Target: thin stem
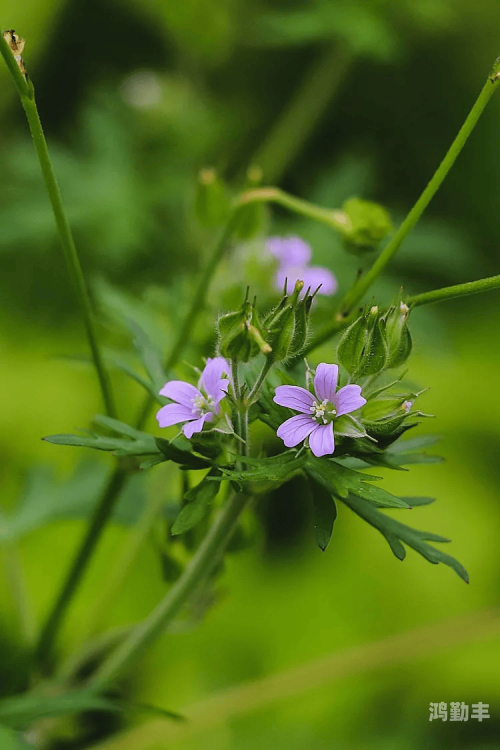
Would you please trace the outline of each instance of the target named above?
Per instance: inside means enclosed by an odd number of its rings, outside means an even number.
[[[273,363],[271,359],[267,358],[256,381],[246,399],[248,407],[252,405],[258,398],[266,377],[272,367]]]
[[[110,603],[114,601],[117,594],[127,579],[127,575],[135,562],[155,522],[157,523],[158,516],[164,503],[164,493],[159,486],[156,491],[152,491],[150,499],[138,523],[128,535],[122,553],[113,565],[109,579],[105,581],[102,590],[96,593],[95,597],[78,629],[77,641],[84,644],[91,635],[97,632],[103,619],[109,612]],[[77,645],[74,640],[73,646]]]
[[[158,605],[149,615],[102,665],[89,681],[89,688],[100,690],[107,686],[133,662],[154,641],[159,637],[196,589],[207,580],[213,570],[214,564],[231,539],[241,515],[249,500],[249,496],[239,493],[233,495],[227,502],[195,554],[181,576]]]
[[[127,473],[119,467],[112,474],[102,499],[96,508],[87,532],[72,564],[57,599],[44,624],[39,637],[35,652],[35,658],[44,668],[50,664],[55,639],[68,606],[80,582],[103,530],[112,512],[117,498],[127,479]]]
[[[36,105],[33,86],[25,80],[4,37],[0,34],[0,49],[14,80],[26,115],[45,184],[51,203],[69,275],[79,303],[90,348],[106,411],[109,416],[116,416],[109,378],[98,342],[95,330],[91,305],[87,287],[69,223],[64,209],[60,189],[52,165],[47,145]]]
[[[237,206],[242,206],[254,202],[275,203],[293,212],[327,225],[336,230],[342,232],[349,228],[350,223],[344,212],[337,209],[328,209],[295,197],[276,187],[266,187],[249,190],[240,195],[236,203]]]
[[[119,467],[113,472],[88,529],[53,607],[50,612],[40,635],[36,651],[37,656],[43,665],[48,665],[56,637],[68,607],[79,585],[99,540],[110,517],[127,477],[126,471]],[[200,280],[192,303],[166,362],[167,371],[175,365],[189,338],[189,332],[204,305],[208,287],[218,265],[223,256],[234,227],[238,212],[235,211],[219,240]],[[155,400],[148,396],[145,400],[136,423],[137,429],[141,429],[148,417]]]
[[[208,288],[218,266],[223,257],[239,217],[239,210],[236,208],[222,233],[200,278],[190,306],[178,333],[164,366],[167,373],[177,362],[190,338],[191,331],[198,317],[203,310],[205,305]],[[145,401],[140,411],[136,424],[137,429],[142,429],[149,416],[151,409],[155,402],[150,395]]]
[[[242,429],[241,411],[240,410],[241,405],[240,401],[241,393],[239,379],[239,373],[238,362],[232,358],[231,363],[231,377],[233,389],[233,393],[236,404],[233,411],[235,422],[235,430],[238,437],[242,437],[241,433]]]
[[[346,296],[341,307],[342,315],[348,315],[356,304],[361,300],[366,292],[389,262],[397,251],[406,237],[416,224],[443,182],[477,123],[482,113],[498,85],[498,61],[490,75],[473,107],[443,160],[425,189],[395,234],[367,273],[361,277]]]
[[[286,107],[270,130],[265,140],[250,162],[260,167],[267,183],[278,183],[288,167],[294,160],[313,131],[342,84],[353,60],[353,53],[344,45],[336,44],[334,49],[329,49],[320,56],[306,73]]]
[[[442,288],[410,297],[406,302],[413,307],[432,303],[493,290],[500,288],[500,275],[495,276],[475,281]]]

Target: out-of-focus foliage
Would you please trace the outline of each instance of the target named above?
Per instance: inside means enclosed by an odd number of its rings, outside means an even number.
[[[470,108],[500,47],[499,9],[493,0],[314,1],[251,0],[134,2],[41,0],[23,3],[1,3],[2,26],[17,29],[28,40],[25,54],[65,201],[102,320],[122,420],[136,413],[142,388],[124,370],[154,381],[154,351],[167,350],[188,301],[194,276],[216,240],[218,230],[199,226],[194,210],[198,170],[213,166],[235,191],[244,186],[254,153],[267,153],[264,176],[274,168],[270,133],[315,65],[318,90],[336,68],[344,70],[337,89],[323,91],[311,133],[298,128],[282,171],[282,187],[304,198],[337,209],[353,195],[386,206],[396,226],[424,187]],[[422,528],[445,529],[472,577],[469,589],[443,567],[432,568],[410,551],[404,566],[396,562],[377,533],[341,506],[326,553],[314,545],[314,507],[300,477],[259,500],[260,533],[247,518],[240,546],[253,534],[255,546],[229,562],[218,590],[203,593],[148,655],[142,669],[124,687],[135,701],[181,710],[204,701],[213,692],[424,625],[498,604],[498,382],[500,375],[498,297],[494,294],[413,312],[412,380],[432,386],[421,401],[435,415],[446,463],[412,468],[410,493],[404,472],[384,472],[385,485],[395,496],[437,496],[439,503],[418,509]],[[1,478],[2,602],[0,684],[4,694],[25,688],[25,636],[30,637],[53,601],[95,498],[109,471],[107,456],[77,465],[79,454],[40,442],[42,436],[76,429],[100,408],[74,301],[62,264],[52,217],[21,110],[4,67],[0,65],[0,296]],[[438,642],[421,661],[361,660],[357,666],[338,671],[338,682],[301,681],[274,702],[243,705],[191,730],[147,722],[121,750],[216,748],[310,750],[333,746],[364,750],[456,747],[477,750],[499,747],[498,630],[480,637],[466,627],[460,647]],[[499,101],[494,98],[448,179],[374,291],[389,305],[401,285],[413,293],[498,272]],[[136,622],[156,604],[184,560],[175,540],[164,538],[170,510],[182,491],[165,463],[149,475],[135,474],[67,620],[59,650],[64,658],[90,634]],[[206,317],[194,328],[185,359],[200,367],[200,353],[213,354],[213,317],[240,303],[249,282],[269,308],[276,303],[272,264],[261,236],[240,242],[225,259],[209,294]],[[274,235],[299,234],[312,245],[314,262],[331,268],[344,291],[366,259],[346,254],[340,237],[325,227],[273,208],[269,230]],[[87,715],[84,723],[67,719],[58,750],[88,747],[119,727],[122,718]],[[428,722],[430,701],[489,702],[492,719],[479,723]],[[138,360],[119,361],[123,342],[146,343],[121,323],[123,316],[138,321],[151,344],[151,372],[142,371]],[[2,727],[0,742],[17,749],[26,741]],[[316,300],[317,322],[329,320],[329,300]],[[333,361],[330,344],[315,353],[315,361]],[[255,432],[254,442],[273,440],[265,426]],[[175,371],[181,378],[192,371],[185,361]],[[328,517],[317,540],[324,547]],[[146,505],[148,496],[158,497],[156,509]],[[141,547],[136,560],[125,566],[133,550]],[[189,471],[191,487],[203,477]],[[148,513],[158,519],[149,533]]]

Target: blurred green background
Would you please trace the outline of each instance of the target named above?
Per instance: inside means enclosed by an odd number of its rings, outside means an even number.
[[[214,165],[236,188],[244,183],[247,166],[259,162],[269,183],[326,206],[337,207],[352,194],[384,204],[397,224],[421,192],[470,109],[500,48],[500,18],[495,0],[296,0],[205,0],[121,2],[110,0],[27,0],[22,4],[0,0],[2,27],[16,29],[27,41],[25,57],[81,257],[103,315],[101,333],[112,349],[127,341],[111,310],[135,311],[164,350],[188,300],[193,276],[218,235],[197,226],[192,208],[198,169]],[[313,543],[311,510],[298,480],[259,504],[254,546],[229,560],[216,603],[199,623],[206,601],[161,639],[124,686],[133,699],[195,716],[186,726],[134,714],[112,719],[90,714],[80,726],[69,722],[56,748],[150,748],[268,750],[466,748],[500,748],[499,621],[481,613],[497,605],[500,574],[498,485],[500,344],[498,295],[492,294],[417,310],[412,317],[415,344],[410,376],[428,390],[421,406],[438,418],[424,429],[442,434],[445,463],[385,476],[385,487],[397,493],[438,497],[438,504],[414,510],[410,524],[452,537],[451,551],[471,572],[469,588],[443,566],[433,567],[411,552],[403,565],[393,558],[385,541],[342,506],[330,548],[323,555]],[[3,695],[22,688],[26,644],[50,606],[83,528],[81,519],[56,519],[68,495],[81,497],[80,516],[101,485],[111,460],[44,444],[39,437],[85,425],[100,406],[94,375],[80,357],[87,349],[23,113],[3,64],[0,68],[0,387],[3,394],[0,428],[1,508],[9,515],[25,500],[28,509],[18,534],[2,540],[0,687]],[[493,99],[450,175],[376,291],[383,303],[402,285],[412,293],[499,273],[500,100]],[[133,483],[103,541],[64,626],[59,652],[62,659],[90,632],[136,622],[154,606],[165,590],[160,551],[164,542],[160,521],[151,533],[139,519],[148,496],[176,500],[179,490],[168,469],[160,468]],[[265,229],[269,234],[299,234],[312,244],[315,263],[330,266],[345,291],[359,264],[329,229],[273,209]],[[258,236],[249,246],[242,244],[220,270],[209,296],[214,315],[240,295],[248,279],[265,300],[271,299],[268,268],[256,262],[264,244]],[[491,718],[481,722],[428,722],[430,702],[489,702]],[[121,419],[133,417],[141,394],[119,373],[114,374]],[[115,574],[117,564],[142,538],[142,546],[114,600],[100,593]],[[186,361],[211,352],[210,314],[195,330]],[[375,660],[369,644],[415,629],[399,649],[389,640]],[[359,647],[350,661],[328,665],[332,654]],[[310,679],[289,670],[315,660]],[[29,529],[37,513],[54,519],[42,528]],[[315,353],[315,361],[332,361],[330,345]],[[117,740],[105,735],[132,725],[139,727]],[[250,696],[236,687],[248,680],[257,681]],[[433,631],[432,626],[450,618],[449,629]],[[268,676],[283,672],[283,681],[269,684]],[[328,315],[328,301],[321,302],[319,315]]]

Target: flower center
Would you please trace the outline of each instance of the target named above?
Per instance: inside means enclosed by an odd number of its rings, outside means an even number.
[[[322,402],[314,401],[312,406],[310,408],[312,419],[319,424],[325,425],[331,423],[338,414],[334,405],[331,401],[324,399]]]
[[[207,413],[213,413],[215,410],[215,403],[213,398],[209,396],[206,397],[202,395],[199,395],[192,399],[193,407],[192,412],[197,415],[202,416]]]

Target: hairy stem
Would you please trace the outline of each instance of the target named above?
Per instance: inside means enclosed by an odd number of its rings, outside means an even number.
[[[250,406],[257,401],[259,395],[268,373],[272,367],[273,363],[271,359],[267,358],[265,362],[259,375],[246,399],[248,406]]]
[[[29,125],[33,141],[54,215],[69,275],[78,300],[86,332],[106,411],[109,416],[116,416],[115,408],[109,379],[96,334],[91,304],[85,279],[68,220],[64,209],[60,189],[53,168],[38,112],[35,100],[33,85],[25,80],[4,37],[0,34],[0,49],[15,82]]]
[[[343,301],[340,312],[344,315],[348,315],[378,277],[397,251],[406,237],[416,224],[448,174],[477,123],[481,115],[498,85],[499,78],[497,77],[499,65],[497,61],[478,98],[443,160],[425,189],[395,234],[367,273],[360,277]]]
[[[500,288],[500,275],[495,276],[471,282],[451,286],[416,295],[411,297],[407,300],[407,304],[414,307],[464,296],[495,290]]]
[[[233,495],[226,503],[190,562],[178,580],[147,618],[133,631],[102,665],[89,681],[89,688],[94,689],[103,689],[128,668],[143,652],[146,648],[160,636],[197,588],[208,579],[234,532],[241,514],[249,501],[249,497],[241,493]]]

